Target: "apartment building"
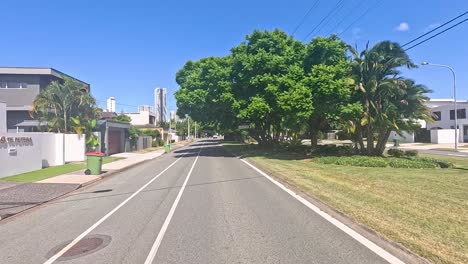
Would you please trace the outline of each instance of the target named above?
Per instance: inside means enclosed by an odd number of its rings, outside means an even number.
[[[33,102],[37,95],[53,81],[57,81],[62,82],[65,77],[71,78],[83,84],[83,88],[86,92],[90,92],[90,85],[52,68],[24,67],[0,67],[0,101],[6,102],[7,122],[7,127],[8,131],[23,132],[33,131],[38,125],[40,125],[38,121],[32,119],[29,114]]]
[[[159,88],[159,87],[154,90],[155,104],[156,123],[159,124],[162,122],[166,122],[167,120],[166,116],[167,114],[167,103],[166,99],[167,95],[167,92],[166,88]]]

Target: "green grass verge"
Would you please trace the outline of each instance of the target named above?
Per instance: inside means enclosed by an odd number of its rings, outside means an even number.
[[[52,177],[84,169],[86,168],[86,163],[71,163],[63,165],[50,167],[35,171],[24,173],[3,178],[1,179],[3,180],[19,182],[34,182],[46,179]],[[112,162],[117,160],[124,159],[121,157],[103,157],[103,164]]]
[[[420,155],[426,157],[450,161],[456,166],[452,169],[419,169],[360,167],[317,163],[304,156],[253,149],[249,146],[232,143],[224,145],[228,150],[245,157],[267,172],[299,188],[332,207],[342,212],[359,223],[366,226],[385,237],[397,242],[435,263],[468,263],[468,158],[463,158],[432,155]]]

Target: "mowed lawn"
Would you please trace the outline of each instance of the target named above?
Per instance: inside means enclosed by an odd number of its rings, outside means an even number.
[[[412,169],[374,168],[319,164],[308,158],[277,153],[273,154],[264,151],[252,150],[238,144],[225,144],[225,147],[231,151],[244,156],[265,171],[299,188],[332,207],[344,213],[359,223],[394,241],[398,242],[417,254],[435,263],[468,263],[468,158],[463,158],[428,155],[427,156],[451,161],[456,165],[456,169]]]
[[[2,180],[5,180],[19,182],[34,182],[46,179],[52,177],[84,169],[86,168],[86,163],[82,162],[78,163],[71,163],[63,165],[50,167],[39,170],[29,172],[2,178]],[[122,159],[122,157],[103,157],[103,164],[108,163]]]

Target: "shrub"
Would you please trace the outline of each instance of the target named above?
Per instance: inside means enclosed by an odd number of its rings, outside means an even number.
[[[338,146],[332,144],[328,144],[326,145],[319,145],[313,148],[311,152],[315,155],[320,156],[350,156],[354,154],[354,149],[352,145],[348,145]]]
[[[356,156],[341,157],[333,156],[322,157],[314,158],[313,161],[323,164],[330,164],[350,166],[367,167],[381,167],[404,168],[424,169],[439,168],[451,168],[454,166],[449,162],[428,158],[419,158],[415,157],[407,158],[400,158],[392,157],[388,158],[382,157],[378,157],[360,156],[356,155]]]
[[[389,149],[387,153],[388,153],[388,155],[395,157],[400,157],[404,156],[404,153],[406,153],[402,150],[394,148],[390,149]]]
[[[408,150],[404,152],[404,156],[409,157],[414,157],[418,156],[418,151],[414,150]]]

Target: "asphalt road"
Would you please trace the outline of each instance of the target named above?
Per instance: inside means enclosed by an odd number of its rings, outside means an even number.
[[[214,141],[198,141],[189,146],[111,177],[99,183],[77,191],[61,199],[0,222],[0,263],[113,263],[306,263],[389,263],[358,241],[297,200],[240,160],[229,155]]]

